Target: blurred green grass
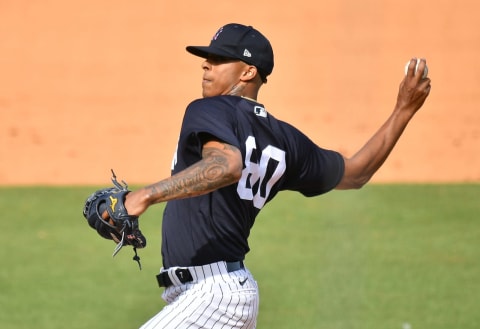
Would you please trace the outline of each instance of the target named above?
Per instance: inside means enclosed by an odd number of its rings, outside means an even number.
[[[247,265],[259,282],[261,298],[258,328],[399,329],[408,328],[471,329],[480,327],[480,314],[477,309],[480,292],[480,184],[386,185],[372,184],[359,191],[334,191],[318,198],[305,198],[293,192],[283,192],[262,211],[252,232],[250,240],[252,252],[247,255]],[[73,328],[137,328],[164,306],[154,278],[160,266],[160,230],[163,205],[152,207],[141,219],[141,227],[148,239],[148,248],[139,251],[143,267],[141,272],[133,260],[132,248],[125,248],[112,260],[113,243],[102,239],[86,223],[81,213],[84,199],[97,187],[0,187],[0,228],[4,236],[0,254],[0,322],[2,328]]]

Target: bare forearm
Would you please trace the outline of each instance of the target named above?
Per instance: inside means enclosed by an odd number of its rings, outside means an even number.
[[[145,188],[150,196],[151,203],[157,203],[176,199],[196,196],[208,193],[224,186],[229,185],[239,179],[230,174],[228,161],[223,156],[214,156],[200,161],[177,174],[169,178],[148,186]]]
[[[355,155],[345,161],[346,172],[342,181],[336,188],[340,189],[359,188],[366,184],[384,163],[390,154],[406,127],[413,115],[406,114],[396,110],[381,127]]]
[[[147,186],[131,193],[127,196],[126,204],[129,214],[141,215],[150,205],[171,200],[193,197],[206,194],[222,187],[227,186],[236,182],[240,179],[242,167],[242,163],[240,151],[231,145],[213,141],[206,144],[203,149],[201,160],[178,173],[168,178]]]

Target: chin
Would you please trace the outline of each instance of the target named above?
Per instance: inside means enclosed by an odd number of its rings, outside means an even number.
[[[218,95],[211,92],[206,91],[208,90],[203,89],[202,92],[202,97],[204,98],[216,96],[216,95]]]

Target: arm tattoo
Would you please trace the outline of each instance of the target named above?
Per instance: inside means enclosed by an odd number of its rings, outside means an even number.
[[[222,187],[232,184],[237,180],[234,175],[230,172],[230,165],[227,153],[237,150],[236,148],[227,144],[223,144],[224,148],[221,150],[217,148],[209,147],[204,148],[202,153],[203,159],[179,173],[170,178],[149,186],[149,191],[152,196],[158,195],[158,197],[153,197],[159,202],[166,200],[176,199],[196,196],[208,193]]]

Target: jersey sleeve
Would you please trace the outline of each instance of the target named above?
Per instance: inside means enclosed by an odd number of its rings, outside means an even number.
[[[325,193],[335,188],[343,177],[345,166],[343,156],[338,152],[322,148],[317,145],[301,132],[294,128],[294,138],[290,138],[290,155],[292,164],[297,164],[290,167],[291,172],[289,174],[288,189],[297,191],[308,197],[320,195]]]

